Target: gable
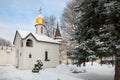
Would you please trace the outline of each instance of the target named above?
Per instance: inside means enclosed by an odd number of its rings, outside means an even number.
[[[13,43],[15,46],[16,41],[21,39],[21,37],[19,33],[17,32],[19,31],[16,31]]]

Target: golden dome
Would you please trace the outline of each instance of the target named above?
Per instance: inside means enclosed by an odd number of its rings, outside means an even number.
[[[38,17],[36,20],[36,23],[42,25],[44,25],[44,19],[42,17]]]

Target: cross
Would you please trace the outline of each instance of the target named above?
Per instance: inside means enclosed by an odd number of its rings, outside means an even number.
[[[40,7],[39,12],[40,15],[42,10],[42,9]]]

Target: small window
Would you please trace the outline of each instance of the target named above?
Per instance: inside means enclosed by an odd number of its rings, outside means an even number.
[[[33,43],[31,39],[28,39],[26,43],[27,48],[28,47],[32,47],[33,45]]]
[[[48,58],[48,53],[49,52],[45,51],[45,61],[50,61]]]
[[[33,55],[29,54],[29,58],[32,58],[32,56]]]

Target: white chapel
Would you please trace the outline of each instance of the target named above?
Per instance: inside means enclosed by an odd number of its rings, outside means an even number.
[[[15,45],[16,53],[16,60],[15,64],[18,69],[32,69],[37,60],[41,60],[43,63],[45,67],[56,67],[59,63],[59,47],[60,43],[56,40],[49,37],[45,35],[45,22],[43,16],[42,17],[41,12],[39,12],[39,14],[36,20],[36,24],[35,25],[36,31],[35,33],[27,31],[19,30],[17,30],[15,35],[13,44]]]

